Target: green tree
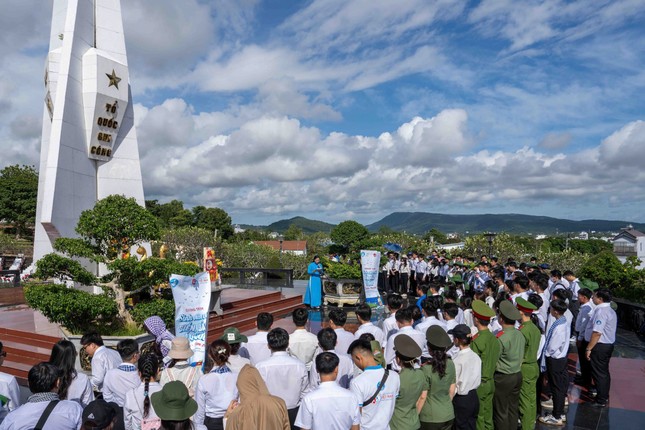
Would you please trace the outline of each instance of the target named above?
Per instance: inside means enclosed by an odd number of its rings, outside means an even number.
[[[429,243],[433,242],[439,244],[444,244],[448,243],[448,239],[446,234],[442,232],[435,228],[432,228],[432,229],[425,233],[423,237],[424,240]]]
[[[284,240],[303,240],[305,236],[303,231],[301,228],[294,224],[290,224],[286,231],[284,233]]]
[[[13,165],[4,168],[0,172],[0,219],[13,224],[18,238],[25,234],[29,226],[33,225],[35,221],[38,186],[38,174],[33,166],[25,166]]]
[[[161,226],[165,228],[175,228],[189,226],[193,225],[193,215],[190,210],[184,209],[183,202],[177,200],[173,200],[169,203],[159,204],[157,200],[146,200],[146,208],[158,219]]]
[[[133,257],[123,258],[133,246],[158,239],[160,234],[159,228],[156,218],[144,208],[138,205],[135,199],[116,195],[111,195],[97,202],[94,208],[82,212],[76,230],[80,238],[60,238],[54,244],[55,250],[65,253],[68,257],[63,257],[54,253],[44,256],[37,264],[36,277],[43,279],[54,277],[72,280],[86,285],[95,283],[111,292],[117,305],[119,318],[126,324],[134,323],[125,305],[126,298],[134,293],[134,289],[156,285],[172,273],[193,274],[197,272],[197,266],[187,267],[179,266],[174,262],[151,258],[139,260]],[[100,279],[75,260],[69,257],[86,258],[94,262],[106,264],[110,273]]]
[[[203,247],[215,247],[215,240],[213,232],[202,228],[194,227],[181,227],[181,228],[165,230],[162,235],[161,241],[167,245],[172,255],[179,261],[186,262],[186,261],[199,262],[203,259]]]
[[[210,208],[202,206],[195,206],[192,210],[192,225],[202,229],[208,230],[213,232],[217,231],[218,236],[226,240],[232,237],[234,233],[231,217],[229,215],[226,211],[220,208]]]
[[[590,279],[598,283],[601,287],[610,288],[617,288],[624,284],[627,280],[626,275],[627,270],[614,254],[610,251],[603,251],[598,254],[593,256],[583,265],[578,274],[578,277]]]
[[[355,252],[357,243],[369,237],[369,232],[365,226],[353,220],[348,220],[342,222],[333,228],[330,233],[330,237],[335,244],[340,245],[346,248],[351,252]]]

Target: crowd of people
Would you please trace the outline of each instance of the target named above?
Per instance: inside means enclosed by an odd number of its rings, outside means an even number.
[[[232,326],[208,346],[204,367],[188,363],[193,354],[188,338],[172,336],[158,316],[146,320],[145,327],[156,339],[156,351],[142,354],[136,340],[121,340],[115,349],[106,347],[98,333],[87,333],[81,340],[82,347],[91,358],[92,370],[90,377],[75,369],[77,351],[72,343],[63,339],[53,346],[50,361],[33,366],[27,377],[32,394],[21,407],[14,379],[0,373],[0,396],[6,416],[0,415],[0,430],[34,429],[262,429],[384,429],[401,430],[434,429],[533,429],[537,420],[552,426],[565,425],[568,384],[567,361],[571,340],[577,344],[580,373],[575,382],[595,397],[595,406],[604,407],[609,400],[610,377],[609,364],[615,340],[616,314],[611,307],[611,293],[601,288],[594,292],[581,286],[572,272],[549,271],[535,264],[519,265],[509,260],[503,267],[494,260],[477,262],[476,269],[459,270],[461,262],[442,263],[449,271],[423,268],[422,259],[411,255],[407,264],[412,269],[404,289],[399,282],[390,285],[386,300],[391,315],[375,325],[371,307],[359,304],[354,311],[359,324],[355,332],[346,330],[348,314],[343,308],[332,307],[328,309],[329,326],[315,333],[307,330],[309,311],[301,307],[292,313],[294,332],[273,326],[273,315],[263,312],[256,316],[257,333],[247,337]]]

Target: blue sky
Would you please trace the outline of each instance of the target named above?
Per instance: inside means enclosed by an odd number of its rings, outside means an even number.
[[[431,0],[405,1],[350,0],[300,1],[257,1],[138,0],[122,2],[122,6],[146,198],[222,207],[239,223],[265,224],[297,215],[333,222],[352,219],[369,224],[396,210],[453,213],[522,213],[576,219],[598,218],[645,222],[645,60],[645,3],[638,0],[592,1]],[[51,7],[35,7],[36,1],[9,0],[0,21],[0,134],[1,166],[16,163],[37,164],[43,103],[42,73],[48,40]]]

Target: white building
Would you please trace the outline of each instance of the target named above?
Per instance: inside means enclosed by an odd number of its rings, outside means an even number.
[[[642,261],[638,268],[642,269],[645,268],[645,233],[638,231],[630,227],[625,229],[613,238],[613,249],[614,253],[621,262],[625,263],[628,257],[635,256]]]

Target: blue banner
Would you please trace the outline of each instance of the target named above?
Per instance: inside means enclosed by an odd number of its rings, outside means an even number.
[[[175,334],[189,339],[191,348],[195,354],[188,361],[192,364],[200,364],[204,362],[207,347],[206,342],[208,328],[209,308],[211,293],[211,284],[209,272],[204,272],[193,276],[173,275],[169,278],[175,304]]]

